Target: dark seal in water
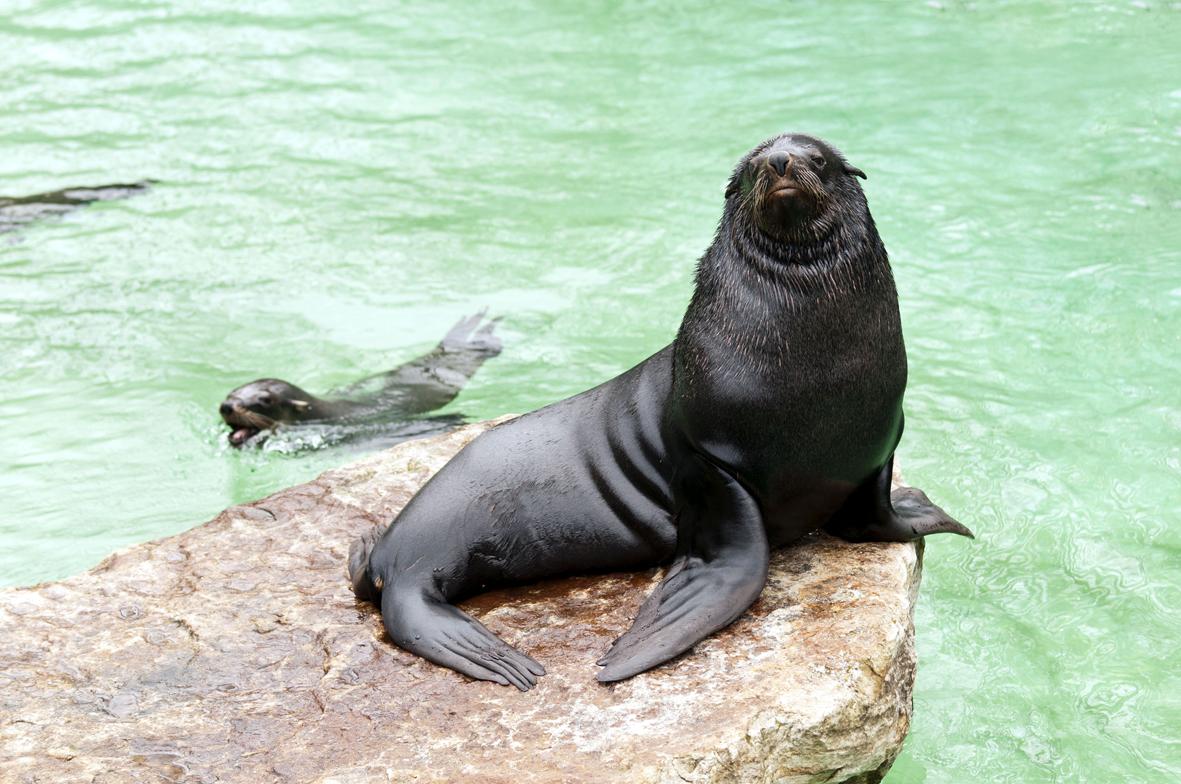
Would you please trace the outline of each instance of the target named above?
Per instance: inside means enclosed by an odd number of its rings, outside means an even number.
[[[935,532],[971,533],[914,488],[889,492],[893,454],[903,431],[902,403],[907,371],[896,292],[885,251],[856,178],[865,176],[830,145],[814,137],[792,134],[769,139],[746,155],[732,175],[716,237],[698,264],[695,292],[674,343],[600,387],[508,422],[475,439],[422,488],[376,542],[364,538],[353,545],[349,570],[358,597],[379,600],[386,629],[396,645],[467,675],[527,689],[545,672],[540,664],[502,641],[451,602],[495,586],[598,570],[634,570],[669,562],[666,578],[644,602],[633,625],[600,660],[599,681],[618,681],[665,662],[736,619],[759,595],[766,580],[770,548],[791,543],[819,526],[850,541],[909,541]]]
[[[90,187],[84,186],[20,197],[0,197],[0,233],[12,231],[34,221],[61,215],[97,201],[107,201],[127,198],[148,190],[152,180],[128,184],[114,184]]]
[[[412,418],[441,407],[453,400],[484,362],[500,353],[501,342],[494,332],[498,319],[484,320],[483,312],[460,320],[433,350],[388,372],[368,377],[348,386],[330,392],[322,399],[284,380],[271,378],[258,379],[232,390],[218,408],[223,419],[230,428],[229,441],[232,446],[259,446],[269,433],[281,427],[299,424],[344,424],[396,430],[406,438],[428,435],[461,424],[462,418],[455,415],[408,421]]]

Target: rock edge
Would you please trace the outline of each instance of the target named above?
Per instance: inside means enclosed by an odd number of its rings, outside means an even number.
[[[550,673],[529,693],[465,679],[392,647],[374,608],[354,602],[345,573],[348,546],[363,530],[385,523],[448,458],[492,422],[442,436],[403,444],[250,504],[234,507],[188,532],[119,551],[88,572],[60,581],[0,592],[0,780],[19,782],[318,782],[340,784],[473,781],[500,784],[619,782],[719,784],[878,783],[898,754],[909,726],[915,666],[912,617],[921,575],[921,545],[844,543],[819,534],[773,555],[768,589],[739,621],[666,666],[608,688],[594,682],[595,659],[627,625],[660,572],[577,577],[482,596],[463,605],[492,629],[545,664]]]

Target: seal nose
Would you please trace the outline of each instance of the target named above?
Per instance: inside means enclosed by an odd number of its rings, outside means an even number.
[[[790,163],[791,157],[787,152],[781,151],[776,151],[767,155],[766,162],[780,177],[784,176]]]
[[[228,401],[224,401],[219,408],[220,413],[223,417],[230,416],[233,412],[233,406]]]

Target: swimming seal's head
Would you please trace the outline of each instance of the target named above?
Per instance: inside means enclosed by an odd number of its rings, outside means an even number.
[[[313,420],[321,416],[316,406],[320,401],[305,391],[286,381],[268,378],[256,380],[234,389],[221,404],[219,410],[223,419],[232,431],[229,437],[231,445],[240,447],[264,430],[271,430],[281,424]]]
[[[864,195],[854,177],[866,178],[864,172],[848,163],[840,152],[822,140],[802,134],[783,134],[764,141],[748,153],[736,167],[726,190],[729,211],[736,229],[748,231],[756,231],[776,241],[794,244],[808,244],[825,238],[845,220],[859,218],[859,212],[865,209]]]

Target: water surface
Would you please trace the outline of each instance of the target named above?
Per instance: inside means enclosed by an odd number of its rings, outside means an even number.
[[[932,539],[917,620],[920,661],[912,735],[888,782],[1174,782],[1181,778],[1181,513],[1181,386],[1178,372],[1181,233],[1181,10],[1167,3],[617,3],[592,13],[573,3],[536,3],[498,11],[468,4],[425,10],[372,2],[333,12],[312,1],[184,4],[99,0],[86,4],[17,0],[0,20],[0,194],[155,177],[155,191],[0,237],[0,585],[26,584],[83,570],[116,547],[180,531],[226,507],[308,478],[353,456],[335,449],[297,458],[228,451],[215,409],[227,389],[264,374],[284,377],[317,393],[426,351],[460,315],[486,305],[504,316],[504,349],[449,409],[480,417],[535,408],[616,375],[671,340],[689,295],[693,262],[712,236],[729,167],[759,139],[786,128],[828,136],[870,175],[865,187],[898,276],[912,368],[901,462],[908,478],[976,529],[978,541]]]

